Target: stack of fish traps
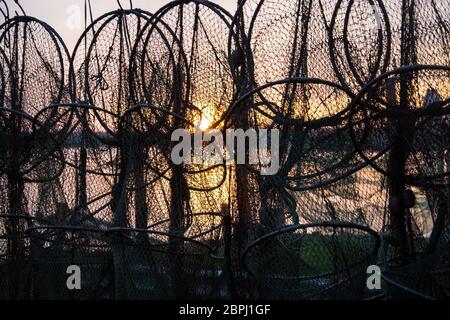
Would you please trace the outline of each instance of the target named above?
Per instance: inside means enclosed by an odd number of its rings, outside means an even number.
[[[0,298],[17,299],[448,299],[450,294],[450,0],[239,0],[234,15],[208,0],[176,0],[153,13],[134,8],[119,8],[95,19],[86,0],[87,26],[71,52],[53,27],[25,13],[18,2],[13,5],[0,0],[3,23],[0,27]],[[275,175],[263,175],[259,164],[174,164],[171,157],[175,144],[170,137],[177,128],[195,132],[201,122],[205,129],[280,130],[279,169]],[[381,267],[381,288],[373,290],[367,286],[368,266]],[[71,265],[81,270],[81,290],[68,290],[67,281]]]

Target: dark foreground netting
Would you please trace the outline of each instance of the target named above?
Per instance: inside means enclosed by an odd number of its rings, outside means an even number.
[[[220,298],[220,283],[222,258],[213,256],[213,248],[204,243],[186,238],[175,237],[166,233],[144,229],[114,228],[107,231],[78,227],[41,226],[28,229],[33,253],[31,264],[34,296],[39,299],[115,299],[171,299],[187,297],[200,298]],[[68,291],[66,283],[67,276],[66,270],[69,265],[77,265],[86,274],[81,283],[82,291]]]
[[[249,245],[244,254],[243,262],[249,272],[258,279],[262,298],[277,299],[288,299],[341,298],[356,299],[365,297],[366,279],[364,274],[368,266],[375,263],[377,254],[380,244],[379,236],[369,228],[353,224],[334,222],[329,222],[287,227],[265,235]]]
[[[71,53],[57,32],[44,22],[27,15],[17,1],[0,1],[0,229],[0,299],[366,299],[449,299],[450,289],[450,0],[238,0],[235,15],[207,0],[182,0],[170,2],[155,13],[122,6],[97,18],[93,16],[90,0],[86,0],[86,27]],[[171,134],[182,128],[191,140],[197,132],[223,134],[233,128],[268,136],[259,142],[259,161],[242,164],[206,161],[176,162],[173,156],[178,147]],[[374,265],[381,269],[380,288],[372,288],[367,280]],[[79,269],[81,290],[70,290],[74,276]],[[267,172],[268,166],[278,164],[278,170]],[[278,138],[279,150],[269,148]],[[243,160],[251,160],[252,154],[247,151]],[[270,150],[261,154],[264,143]],[[230,151],[240,151],[237,144]],[[214,155],[226,152],[219,148]]]

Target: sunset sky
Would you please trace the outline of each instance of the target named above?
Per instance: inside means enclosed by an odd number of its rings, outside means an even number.
[[[64,40],[70,50],[74,47],[77,40],[84,28],[84,6],[85,0],[21,0],[20,2],[27,14],[38,18],[46,22],[58,32]],[[118,5],[116,0],[91,0],[94,17],[95,18],[109,11],[117,9]],[[163,6],[172,1],[166,0],[133,0],[134,8],[139,8],[153,13]],[[80,28],[74,28],[69,26],[71,15],[74,11],[74,8],[78,8],[81,15],[81,23]],[[237,0],[215,0],[214,2],[220,5],[232,13],[235,11]],[[13,0],[6,0],[12,12],[17,9]],[[120,0],[121,3],[124,8],[129,8],[129,0]]]

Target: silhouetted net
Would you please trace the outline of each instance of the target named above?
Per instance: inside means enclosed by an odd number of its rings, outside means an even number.
[[[213,2],[201,0],[176,0],[164,6],[154,14],[136,8],[114,10],[95,19],[88,0],[85,29],[71,54],[57,32],[41,20],[26,15],[19,4],[0,3],[0,111],[0,299],[216,299],[239,298],[289,299],[389,299],[404,298],[445,299],[449,296],[450,138],[450,4],[449,0],[239,0],[234,16]],[[183,128],[192,140],[198,131],[224,134],[230,128],[267,135],[267,145],[279,140],[279,150],[268,149],[273,163],[174,163],[172,153],[177,150],[171,133]],[[368,290],[367,267],[374,265],[382,268],[382,290]],[[81,270],[81,291],[69,289],[69,278],[74,266]],[[278,165],[274,173],[265,174],[268,165]]]

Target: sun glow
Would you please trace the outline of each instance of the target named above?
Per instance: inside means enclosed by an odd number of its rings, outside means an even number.
[[[201,120],[199,126],[200,130],[205,131],[209,129],[212,123],[212,122],[208,117],[203,114],[201,118]]]

